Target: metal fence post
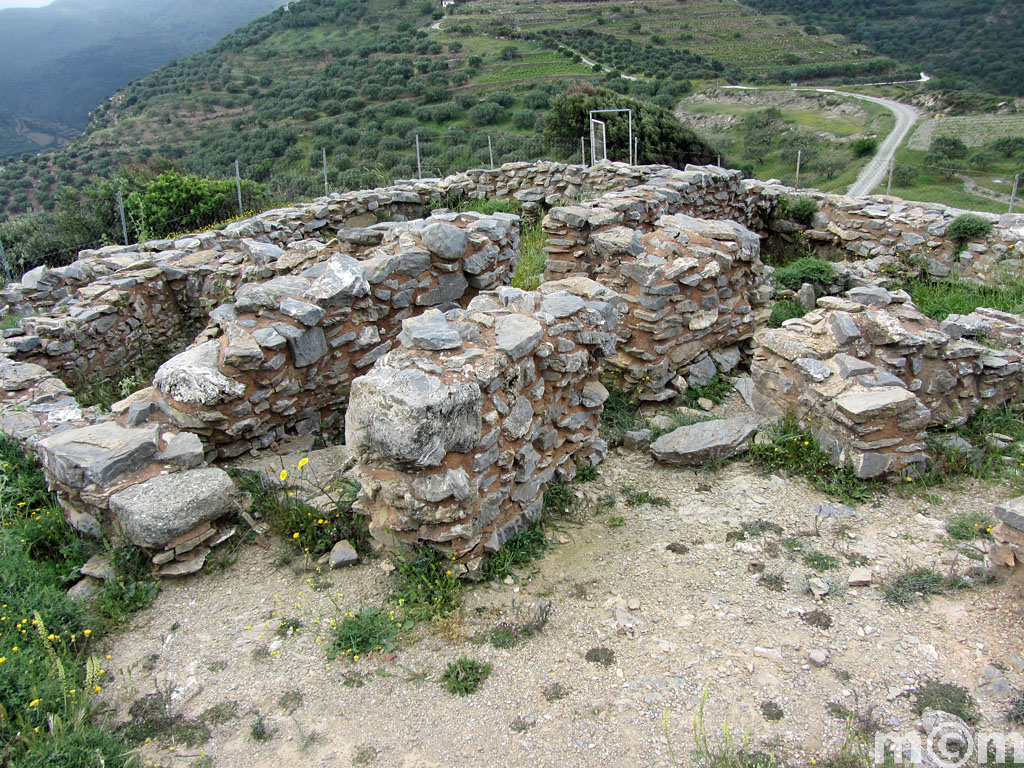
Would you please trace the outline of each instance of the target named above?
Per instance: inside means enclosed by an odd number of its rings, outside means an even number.
[[[124,245],[127,246],[129,245],[123,201],[122,191],[119,189],[116,196],[119,212],[122,231],[123,235]]]
[[[237,197],[239,213],[239,217],[243,215],[242,195],[240,182],[239,161],[236,159],[234,163]]]
[[[422,170],[421,163],[420,146],[419,137],[417,133],[415,136],[416,159],[417,161],[417,177],[418,179],[422,178]]]

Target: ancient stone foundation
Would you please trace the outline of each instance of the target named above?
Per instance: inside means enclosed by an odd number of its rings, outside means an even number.
[[[492,551],[540,517],[546,484],[575,476],[575,461],[598,463],[607,450],[597,433],[603,403],[609,393],[598,381],[597,360],[614,347],[614,300],[591,300],[590,295],[603,293],[600,286],[583,284],[576,294],[548,285],[536,293],[507,288],[476,296],[465,310],[431,311],[404,321],[398,347],[353,384],[346,420],[348,447],[358,459],[355,472],[363,486],[358,505],[370,514],[375,537],[446,543],[458,557],[468,555],[477,562],[482,551]]]
[[[803,318],[786,321],[781,329],[762,329],[754,337],[756,348],[751,367],[754,409],[776,420],[789,413],[808,423],[837,464],[851,463],[860,478],[917,473],[926,462],[925,430],[930,426],[963,423],[980,408],[1019,400],[1022,351],[1020,340],[1024,318],[984,309],[967,316],[952,315],[940,325],[920,313],[905,293],[863,288],[849,291],[846,298],[824,297],[818,300],[818,308]]]
[[[912,253],[932,275],[990,276],[991,270],[1020,268],[1024,218],[991,216],[994,232],[974,243],[952,244],[944,235],[957,210],[884,198],[857,199],[791,190],[715,167],[634,167],[606,162],[590,168],[538,161],[324,197],[188,237],[86,251],[68,267],[35,269],[0,291],[0,315],[23,315],[17,327],[0,330],[0,428],[39,456],[71,522],[88,533],[117,532],[151,552],[162,573],[179,576],[199,569],[211,548],[233,533],[220,521],[242,504],[227,474],[213,464],[272,448],[283,439],[315,433],[329,440],[346,432],[362,488],[357,505],[384,546],[422,541],[445,549],[473,570],[482,558],[539,517],[546,483],[573,477],[578,462],[599,462],[605,451],[597,432],[606,391],[598,381],[598,368],[643,400],[667,400],[752,356],[751,400],[763,415],[807,419],[836,462],[849,462],[865,477],[913,473],[927,460],[926,428],[965,420],[981,406],[1019,401],[1023,319],[987,310],[933,324],[902,293],[884,290],[885,280]],[[764,237],[775,245],[802,241],[844,263],[845,297],[821,297],[814,312],[777,330],[763,329],[773,295],[772,271],[759,258]],[[515,200],[531,215],[545,215],[546,282],[531,293],[508,287],[519,257],[519,216],[451,212],[462,200],[484,197]],[[116,383],[129,364],[160,349],[170,353],[152,382],[104,412],[80,405],[68,385],[99,380]],[[779,217],[781,198],[812,195],[821,208],[807,227]],[[744,418],[736,427],[745,442],[753,428]]]

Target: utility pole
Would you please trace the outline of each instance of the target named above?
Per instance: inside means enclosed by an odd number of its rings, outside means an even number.
[[[721,168],[721,156],[719,153],[716,157],[716,165]]]
[[[240,181],[239,161],[235,159],[234,164],[236,183],[237,199],[239,212],[239,216],[243,215],[242,195]]]
[[[415,136],[415,144],[417,164],[417,179],[422,178],[421,159],[420,152],[420,148],[419,137],[417,133]]]
[[[1015,203],[1019,185],[1020,178],[1020,174],[1019,172],[1015,175],[1008,212],[1013,213]]]
[[[796,168],[796,174],[794,188],[799,190],[799,180],[802,161],[802,149],[798,149],[798,154]]]
[[[0,241],[0,265],[2,265],[3,270],[6,280],[8,283],[12,281],[12,276],[3,246],[2,241]]]
[[[329,195],[328,182],[327,166],[326,155],[326,151],[325,147],[322,147],[323,174],[324,180],[324,184],[325,196]]]
[[[891,195],[892,186],[894,173],[894,158],[891,158],[889,164],[888,175],[887,190],[886,194]]]
[[[493,147],[492,146],[491,136],[489,134],[487,138],[488,140],[488,145],[490,164],[491,169],[495,168],[494,167]]]
[[[125,215],[123,201],[122,191],[119,189],[116,196],[119,211],[124,243],[125,247],[129,245],[127,232]]]
[[[586,166],[586,152],[585,137],[581,135],[581,162],[583,166]]]

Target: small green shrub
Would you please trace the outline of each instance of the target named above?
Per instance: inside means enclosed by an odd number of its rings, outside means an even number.
[[[883,598],[892,605],[905,606],[934,595],[950,593],[959,590],[970,588],[978,584],[989,583],[994,579],[991,572],[978,568],[971,568],[963,573],[950,572],[943,574],[924,566],[908,567],[899,570],[883,582]]]
[[[594,647],[587,651],[585,655],[585,660],[589,662],[601,664],[605,666],[609,666],[614,662],[615,654],[613,650],[605,647]]]
[[[767,323],[768,328],[779,328],[786,320],[804,317],[808,311],[802,305],[797,302],[783,299],[775,302],[772,308],[772,311]]]
[[[269,485],[257,474],[242,476],[242,485],[252,496],[255,508],[269,524],[272,530],[300,552],[315,557],[330,551],[336,542],[348,539],[359,553],[366,554],[370,549],[367,519],[351,511],[358,492],[358,484],[348,478],[333,484],[325,484],[322,489],[323,495],[330,499],[330,509],[326,511],[315,508],[297,497],[295,487]],[[282,483],[287,482],[288,470],[282,470]]]
[[[385,652],[392,649],[397,638],[403,627],[403,622],[393,609],[388,611],[374,607],[369,607],[356,612],[345,613],[340,622],[335,622],[326,651],[328,659],[340,657],[356,660],[361,656],[374,652]]]
[[[254,713],[254,719],[250,729],[250,735],[252,739],[258,742],[270,741],[276,733],[276,728],[272,728],[268,725],[264,715],[257,709]]]
[[[946,236],[950,239],[962,242],[967,240],[980,238],[988,235],[992,229],[992,223],[975,213],[964,213],[954,219],[947,228]]]
[[[973,725],[979,722],[980,718],[977,702],[963,686],[929,679],[913,689],[911,693],[914,698],[914,709],[919,715],[928,709],[935,709],[952,714],[960,718],[969,725]]]
[[[996,522],[986,514],[976,511],[965,511],[953,515],[947,523],[946,530],[950,538],[960,541],[969,541],[977,539],[991,539],[991,531]]]
[[[851,142],[850,147],[855,157],[862,158],[875,154],[878,144],[877,139],[872,137],[861,137]]]
[[[798,290],[803,283],[810,283],[820,289],[829,284],[835,275],[835,270],[833,264],[827,260],[812,256],[805,256],[785,266],[778,268],[775,273],[777,283],[791,290]]]
[[[648,505],[664,507],[669,505],[669,500],[664,497],[653,495],[648,491],[640,491],[630,486],[624,486],[621,490],[625,502],[628,507],[635,507],[643,505]]]
[[[774,722],[781,720],[784,716],[784,709],[777,703],[770,700],[765,700],[760,705],[760,709],[766,720]]]
[[[817,201],[810,197],[803,196],[795,198],[784,198],[780,201],[779,208],[779,214],[781,218],[792,220],[806,225],[810,225],[814,214],[818,211],[818,205]]]
[[[449,693],[459,696],[467,696],[477,691],[480,686],[490,675],[492,668],[490,664],[463,657],[456,661],[448,664],[442,676],[442,681]]]
[[[834,570],[839,566],[840,562],[838,558],[826,554],[814,549],[805,549],[802,553],[803,559],[805,564],[814,569],[819,571]]]
[[[404,553],[395,560],[394,585],[390,599],[402,612],[404,618],[415,620],[427,620],[446,617],[461,606],[464,588],[453,568],[454,564],[437,551],[426,545]]]
[[[868,481],[857,477],[851,469],[834,465],[820,448],[814,436],[802,428],[791,414],[774,428],[764,433],[770,438],[767,442],[752,444],[747,457],[765,472],[783,471],[804,477],[824,491],[849,503],[868,501],[873,495],[873,485]]]
[[[605,383],[610,394],[604,403],[599,430],[601,437],[607,441],[610,447],[617,447],[621,445],[626,432],[641,430],[647,428],[647,424],[643,417],[640,401],[626,392],[613,386],[609,386]]]
[[[489,555],[483,570],[484,581],[500,580],[513,575],[513,568],[524,566],[541,557],[550,545],[544,520],[542,519],[525,530]]]

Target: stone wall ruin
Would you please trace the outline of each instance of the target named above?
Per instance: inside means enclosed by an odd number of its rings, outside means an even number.
[[[797,192],[717,168],[516,163],[502,167],[336,195],[265,213],[201,235],[84,252],[67,268],[36,268],[0,292],[0,314],[25,315],[17,327],[0,331],[0,429],[37,452],[73,523],[92,532],[113,527],[153,553],[167,575],[197,571],[211,547],[231,534],[217,521],[239,504],[216,462],[261,450],[290,435],[340,432],[345,399],[348,440],[363,487],[358,503],[383,545],[424,540],[473,563],[537,518],[546,482],[572,477],[577,461],[600,461],[604,448],[596,432],[606,391],[597,379],[599,366],[644,400],[667,400],[752,356],[753,403],[766,414],[794,413],[809,420],[836,462],[851,462],[863,477],[912,472],[926,459],[925,428],[968,418],[979,406],[1020,400],[1021,319],[984,310],[937,325],[921,315],[904,294],[884,290],[886,268],[908,248],[926,252],[929,273],[979,275],[998,266],[1013,268],[1024,236],[1024,218],[992,216],[995,232],[958,255],[942,235],[957,210],[884,198],[857,199],[811,193],[822,205],[807,229],[777,217],[778,201]],[[798,236],[847,262],[848,296],[820,298],[816,311],[777,330],[761,329],[771,308],[772,270],[760,261],[761,237],[784,241]],[[507,287],[518,258],[519,216],[448,212],[461,198],[516,199],[528,213],[553,205],[545,218],[547,281],[532,293]],[[115,378],[126,362],[157,345],[185,350],[163,364],[153,384],[115,405],[110,414],[80,406],[66,383],[92,377]]]

